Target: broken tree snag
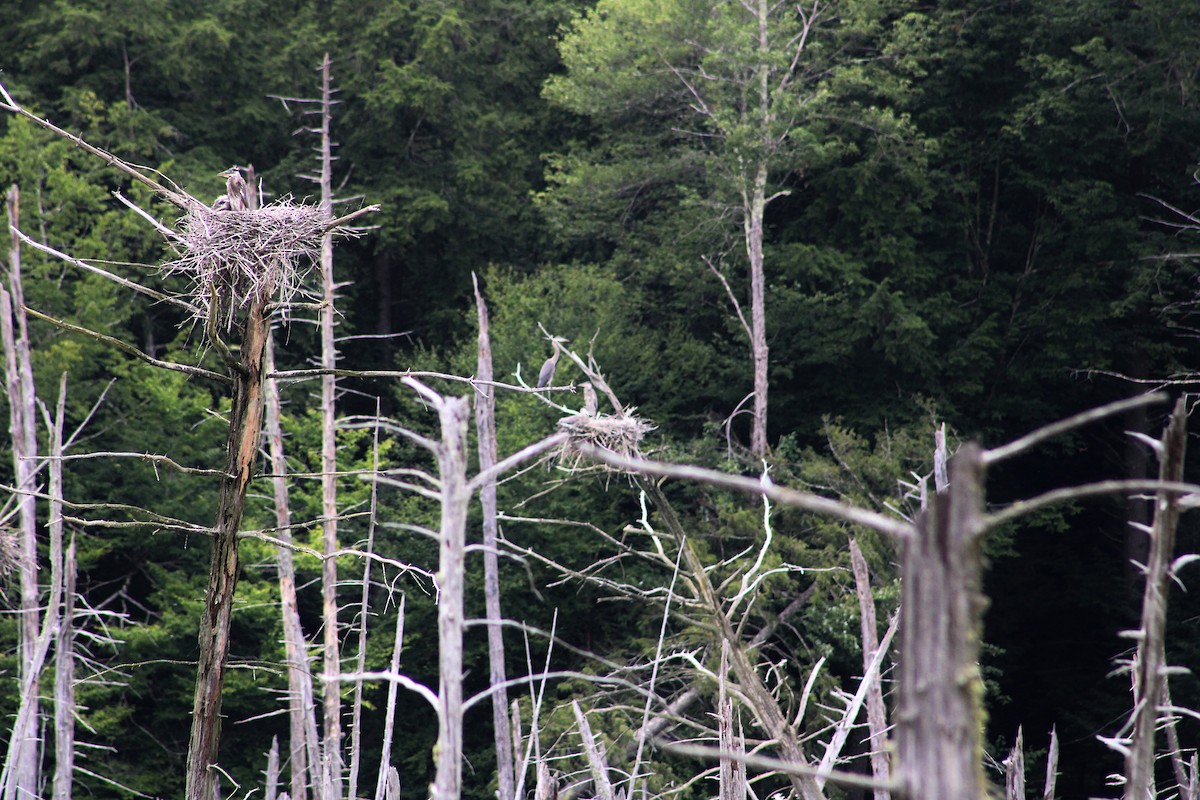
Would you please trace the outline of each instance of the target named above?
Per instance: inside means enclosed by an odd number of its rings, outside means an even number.
[[[20,191],[14,183],[6,193],[6,217],[11,240],[8,256],[7,288],[0,284],[0,336],[5,358],[5,389],[9,402],[10,427],[15,483],[20,493],[17,497],[18,513],[17,543],[19,583],[18,685],[31,692],[32,712],[11,730],[10,756],[4,783],[4,800],[10,800],[23,794],[37,795],[40,779],[37,726],[40,676],[34,669],[40,618],[40,589],[38,583],[37,523],[35,494],[38,439],[36,428],[36,397],[22,283],[20,239],[18,235]]]
[[[431,800],[458,800],[461,794],[463,739],[463,657],[465,562],[465,533],[471,492],[466,479],[466,451],[469,404],[467,398],[438,398],[437,405],[443,437],[437,452],[442,489],[440,542],[438,619],[439,643],[438,737],[434,752],[435,779],[430,791]]]
[[[221,479],[217,524],[214,534],[207,598],[200,622],[198,671],[186,776],[186,800],[215,800],[217,789],[217,773],[209,767],[216,764],[220,733],[221,692],[229,644],[229,633],[233,600],[239,573],[238,536],[261,433],[263,409],[263,361],[268,328],[265,312],[267,294],[261,293],[252,300],[246,317],[239,368],[233,370],[234,386],[227,443],[226,475]]]
[[[915,531],[904,542],[902,561],[901,642],[898,668],[899,686],[896,731],[900,796],[914,798],[954,798],[958,800],[981,800],[986,796],[982,760],[982,681],[978,664],[982,618],[985,602],[981,589],[982,557],[981,552],[984,470],[980,446],[969,442],[951,459],[948,490],[934,496],[919,518]]]
[[[860,608],[864,673],[864,680],[868,679],[876,653],[879,647],[876,612],[866,561],[855,539],[851,538],[849,544],[852,566]],[[881,686],[882,678],[876,678],[868,693],[866,702],[868,714],[868,741],[873,777],[882,784],[887,784],[890,774],[890,765],[887,750],[887,715]],[[873,800],[889,800],[890,794],[885,788],[875,788]]]
[[[496,748],[498,794],[500,800],[513,800],[515,796],[515,780],[511,732],[509,726],[499,573],[498,548],[497,488],[495,479],[484,482],[480,494],[483,515],[482,532],[484,571],[484,591],[489,653],[489,685],[495,692],[492,698],[494,740]],[[498,459],[495,426],[495,387],[491,385],[493,368],[489,329],[488,308],[479,289],[477,277],[473,274],[478,324],[475,412],[480,473],[493,467]]]
[[[1159,721],[1159,702],[1163,694],[1166,667],[1164,634],[1171,568],[1180,511],[1178,492],[1159,491],[1155,496],[1153,521],[1149,531],[1150,541],[1140,627],[1136,634],[1138,645],[1134,668],[1134,706],[1131,737],[1126,758],[1124,797],[1130,800],[1144,800],[1155,796],[1154,770],[1155,752],[1155,731]],[[1182,480],[1186,441],[1186,413],[1185,398],[1179,398],[1157,449],[1160,462],[1160,481],[1177,483]]]

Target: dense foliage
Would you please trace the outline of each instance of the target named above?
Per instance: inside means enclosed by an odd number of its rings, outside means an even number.
[[[342,346],[343,366],[474,372],[473,270],[492,305],[496,376],[528,378],[548,353],[537,324],[594,354],[618,394],[659,426],[653,441],[663,456],[753,474],[761,467],[744,457],[745,415],[732,415],[752,387],[747,339],[730,297],[747,304],[736,167],[750,149],[742,59],[754,43],[735,0],[214,1],[0,2],[0,80],[21,103],[133,161],[155,167],[202,198],[219,194],[221,167],[253,162],[271,194],[310,195],[311,139],[296,135],[295,107],[275,98],[313,97],[321,55],[334,58],[339,193],[383,204],[376,231],[337,249],[337,276],[346,282],[339,335],[372,334]],[[1195,249],[1174,208],[1195,208],[1200,96],[1200,7],[1188,0],[1152,3],[839,0],[812,33],[802,78],[775,96],[790,126],[771,155],[765,244],[773,478],[879,508],[913,472],[928,472],[934,422],[992,445],[1089,406],[1142,391],[1141,381],[1190,372],[1195,266],[1166,256]],[[991,742],[1009,743],[1020,723],[1035,748],[1053,723],[1064,737],[1062,795],[1098,794],[1116,758],[1097,744],[1129,707],[1125,679],[1106,678],[1141,589],[1126,560],[1142,549],[1124,503],[1098,502],[1045,514],[993,542],[988,626]],[[121,642],[90,654],[111,679],[84,687],[88,769],[152,797],[179,794],[207,545],[152,528],[79,527],[82,594]],[[77,425],[106,391],[88,431],[87,450],[168,453],[182,464],[218,465],[221,387],[155,371],[95,342],[35,323],[36,382],[48,401],[62,371],[70,372],[69,419]],[[0,117],[0,182],[22,187],[22,227],[34,238],[154,285],[165,250],[152,230],[110,198],[115,189],[151,201],[95,160],[14,117]],[[226,769],[250,786],[276,733],[280,628],[269,547],[247,544],[226,704]],[[197,333],[169,310],[27,249],[23,258],[30,307],[125,340],[161,358],[199,359]],[[594,588],[552,586],[549,571],[507,562],[503,590],[512,616],[548,629],[556,611],[562,637],[613,659],[640,657],[658,632],[656,609],[596,613]],[[1142,412],[1056,442],[992,476],[989,499],[999,502],[1099,477],[1146,475],[1154,465],[1121,431],[1158,432],[1162,417]],[[770,587],[764,619],[813,586],[805,612],[771,643],[771,656],[801,674],[820,655],[848,676],[858,659],[852,581],[841,571],[794,574]],[[66,493],[79,502],[137,503],[178,519],[210,524],[215,487],[140,463],[72,462]],[[521,516],[581,520],[615,533],[640,515],[636,492],[598,479],[563,482],[541,471],[502,488],[502,508],[542,491]],[[713,558],[736,553],[759,534],[760,509],[738,498],[676,486],[679,504]],[[799,514],[778,515],[784,560],[813,569],[847,566],[846,529]],[[513,541],[580,568],[601,555],[602,543],[573,527],[509,523]],[[434,722],[417,700],[405,699],[394,759],[408,787],[425,783]],[[405,670],[426,681],[436,672],[429,586],[409,583]],[[286,397],[289,457],[301,473],[319,469],[319,424],[307,386]],[[508,453],[553,430],[554,416],[522,395],[500,397],[500,452]],[[374,381],[344,396],[345,414],[373,412],[375,400],[414,428],[431,423],[405,393]],[[383,526],[380,552],[429,567],[435,547],[405,529]],[[382,493],[381,521],[435,525],[432,509],[397,491]],[[279,362],[302,367],[317,349],[313,330],[295,324],[280,341]],[[489,736],[473,727],[471,797],[490,796]],[[864,539],[885,608],[895,606],[892,550]],[[1195,663],[1195,608],[1177,606],[1174,663]],[[351,430],[339,450],[345,471],[371,463],[371,437]],[[297,482],[294,517],[319,518],[320,488]],[[487,676],[482,633],[466,653],[475,689]],[[300,597],[311,636],[319,624],[319,589]],[[393,464],[425,458],[400,440],[383,445]],[[3,622],[4,668],[13,674],[12,620]],[[345,507],[366,500],[364,484],[345,480]],[[270,524],[265,488],[247,525]],[[712,93],[692,93],[679,71],[713,82]],[[100,796],[121,792],[84,774],[79,785]],[[301,581],[319,576],[320,564],[300,558]],[[340,532],[347,543],[366,535],[360,519]],[[381,639],[366,656],[377,667],[389,656]],[[10,714],[16,699],[0,691],[0,713]],[[1200,698],[1184,679],[1175,699]]]

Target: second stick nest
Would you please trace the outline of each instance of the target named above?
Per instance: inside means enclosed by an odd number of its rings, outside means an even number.
[[[301,291],[305,277],[318,258],[326,224],[318,207],[285,199],[257,210],[247,211],[212,209],[196,203],[179,222],[176,242],[181,256],[163,266],[165,275],[186,275],[191,281],[189,297],[201,322],[221,322],[230,327],[239,310],[256,300],[266,301],[273,297],[285,306]]]
[[[639,447],[642,440],[655,426],[647,421],[628,413],[620,416],[601,415],[593,416],[581,413],[559,419],[558,426],[569,434],[570,440],[563,449],[562,459],[571,468],[579,466],[581,455],[578,448],[582,443],[606,449],[627,458],[641,458]]]

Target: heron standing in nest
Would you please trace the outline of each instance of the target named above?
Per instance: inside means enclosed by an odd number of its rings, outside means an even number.
[[[226,195],[222,198],[218,198],[213,208],[234,211],[245,211],[251,209],[249,188],[239,168],[234,166],[218,174],[226,179]]]

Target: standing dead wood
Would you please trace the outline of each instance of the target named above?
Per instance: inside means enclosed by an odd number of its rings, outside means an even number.
[[[966,444],[951,461],[948,491],[936,495],[919,518],[916,532],[904,542],[897,725],[897,778],[905,796],[965,800],[983,800],[986,784],[982,769],[982,682],[978,665],[984,599],[981,592],[983,514],[983,453],[977,445]]]
[[[273,736],[268,754],[268,759],[265,777],[264,800],[276,800],[277,795],[279,772],[279,744],[277,736]]]
[[[76,702],[75,679],[75,654],[76,634],[74,621],[77,569],[75,540],[73,534],[64,556],[63,567],[63,593],[62,612],[58,637],[55,646],[56,663],[55,668],[55,740],[56,762],[52,800],[71,800],[74,776],[75,752],[75,722]]]
[[[39,781],[36,740],[38,711],[37,704],[39,676],[29,672],[34,666],[39,624],[39,602],[36,505],[34,495],[37,452],[36,417],[36,398],[22,282],[20,239],[18,235],[20,191],[15,184],[6,193],[7,220],[11,238],[8,260],[7,288],[0,286],[0,334],[5,352],[5,386],[9,403],[15,483],[20,495],[17,500],[18,511],[19,639],[18,679],[20,687],[31,687],[34,706],[24,725],[13,727],[11,740],[23,743],[16,752],[5,791],[5,800],[11,800],[18,795],[37,796]]]
[[[1004,762],[1005,774],[1005,800],[1025,800],[1025,766],[1023,746],[1023,730],[1019,727],[1014,745],[1008,757]]]
[[[294,557],[290,546],[293,540],[287,475],[288,470],[283,441],[281,404],[278,382],[271,378],[265,386],[265,429],[271,466],[273,493],[278,538],[284,543],[276,550],[288,685],[289,723],[289,749],[291,797],[295,800],[306,800],[309,786],[318,787],[317,771],[320,763],[319,739],[316,724],[312,667],[298,609]],[[265,368],[270,374],[275,371],[273,336],[266,343]]]
[[[616,800],[611,779],[609,775],[609,768],[603,743],[595,736],[587,719],[577,701],[572,700],[572,709],[579,728],[580,737],[592,777],[596,800]]]
[[[324,751],[326,782],[334,790],[334,794],[325,796],[322,800],[340,800],[342,795],[341,710],[340,685],[337,679],[340,669],[337,585],[337,566],[334,554],[338,549],[336,403],[336,345],[334,339],[335,315],[335,290],[332,253],[332,233],[326,232],[320,240],[320,266],[322,293],[320,316],[322,377],[321,382],[322,462],[322,518],[324,555],[322,575],[324,636],[323,670],[329,680],[324,682]],[[332,95],[330,83],[330,60],[327,53],[320,69],[322,85],[320,107],[320,219],[327,224],[332,218],[332,144],[330,134],[332,111]]]
[[[493,727],[496,751],[498,792],[500,800],[514,800],[515,783],[511,732],[509,726],[503,629],[501,623],[503,618],[499,584],[497,494],[495,478],[486,481],[481,488],[485,610],[487,623],[489,662],[489,685],[495,691],[492,697]],[[479,290],[477,277],[472,274],[478,317],[478,350],[476,375],[479,381],[475,398],[475,417],[479,454],[480,471],[485,472],[494,466],[497,460],[495,421],[495,388],[489,383],[494,379],[488,322],[488,308]]]
[[[1155,733],[1158,722],[1166,669],[1164,632],[1175,537],[1180,511],[1178,494],[1164,491],[1155,496],[1153,521],[1149,530],[1150,542],[1142,607],[1141,624],[1136,634],[1138,643],[1134,667],[1134,705],[1131,736],[1126,757],[1124,797],[1128,800],[1152,800],[1156,795],[1154,777]],[[1172,413],[1166,430],[1155,448],[1160,462],[1160,481],[1177,483],[1181,481],[1186,444],[1186,407],[1184,398],[1180,398]]]
[[[53,516],[49,519],[50,549],[49,557],[50,575],[49,592],[39,630],[34,643],[31,662],[22,673],[23,681],[20,686],[18,707],[0,781],[5,798],[24,797],[27,791],[35,791],[34,797],[39,796],[40,786],[24,786],[19,782],[28,775],[21,773],[31,749],[36,757],[42,743],[38,729],[39,698],[38,684],[51,645],[57,638],[63,590],[62,513],[62,431],[65,415],[67,375],[61,377],[56,418],[44,413],[50,433],[52,451],[61,454],[51,463],[49,495],[52,501]],[[32,778],[39,779],[38,759],[34,757]],[[18,737],[18,732],[29,732]]]
[[[1048,752],[1047,757],[1047,764],[1046,777],[1043,794],[1043,800],[1054,800],[1055,796],[1055,790],[1058,771],[1059,746],[1056,728],[1052,727]]]
[[[856,541],[852,537],[849,542],[852,567],[860,609],[864,673],[864,681],[869,673],[876,652],[879,648],[875,604],[871,589],[866,561]],[[876,680],[868,692],[866,702],[868,715],[869,749],[873,777],[881,783],[888,783],[890,767],[886,744],[887,721],[881,681]],[[874,800],[888,800],[889,794],[885,789],[875,789]]]
[[[395,768],[390,765],[390,756],[395,723],[395,711],[399,686],[396,681],[389,682],[385,711],[384,730],[381,743],[381,759],[374,796],[375,800],[388,800],[390,796],[398,799],[399,778]],[[402,594],[398,607],[395,634],[389,669],[392,674],[397,674],[403,645],[405,610],[405,598]],[[390,780],[392,775],[396,775],[396,784],[397,794],[389,795]]]
[[[718,771],[719,800],[746,800],[748,793],[744,760],[745,752],[745,741],[740,730],[735,730],[733,704],[728,692],[729,648],[728,643],[723,643],[718,682],[718,744],[722,753],[730,753],[732,757],[723,756],[720,760]]]
[[[214,533],[207,596],[200,624],[197,680],[186,772],[186,800],[214,800],[218,791],[217,774],[211,767],[217,763],[221,720],[221,694],[229,645],[229,633],[234,595],[240,571],[238,536],[261,433],[263,406],[263,361],[268,329],[265,309],[269,294],[257,293],[251,301],[244,325],[240,361],[233,374],[234,384],[227,442],[226,475],[221,481],[217,519]]]
[[[434,800],[458,800],[460,795],[463,748],[463,658],[465,559],[465,532],[470,494],[466,474],[466,446],[469,405],[465,398],[444,398],[413,379],[405,379],[404,383],[414,389],[438,411],[443,439],[435,447],[441,487],[441,523],[439,539],[439,590],[438,611],[439,653],[438,734],[434,752],[435,778],[429,792]]]
[[[806,766],[810,763],[803,750],[799,737],[751,661],[742,641],[725,612],[719,596],[702,562],[688,540],[686,533],[673,508],[657,483],[638,476],[636,483],[654,502],[669,531],[679,542],[683,553],[684,574],[693,584],[699,600],[712,615],[718,641],[729,642],[731,667],[745,700],[768,735],[777,742],[784,759],[793,763]],[[817,800],[825,796],[811,774],[793,774],[788,776],[797,792],[806,800]]]
[[[365,552],[359,609],[358,630],[357,672],[362,673],[366,671],[368,619],[370,615],[371,564],[373,560],[378,502],[378,482],[371,481],[368,530]],[[358,797],[358,783],[362,760],[361,756],[363,695],[363,682],[355,682],[351,714],[351,727],[350,762],[347,797],[354,800]],[[372,465],[372,475],[380,475],[379,440],[380,425],[373,428]],[[380,401],[376,397],[376,419],[381,416]]]
[[[73,537],[68,551],[64,554],[63,499],[63,434],[66,412],[66,372],[61,379],[58,401],[54,418],[46,420],[50,431],[48,473],[48,519],[49,553],[53,581],[56,574],[62,586],[58,595],[61,599],[61,608],[47,607],[46,616],[55,619],[55,666],[54,719],[56,763],[52,789],[53,800],[71,800],[75,756],[74,718],[75,712],[74,665],[75,632],[73,622],[75,582],[74,543]]]

